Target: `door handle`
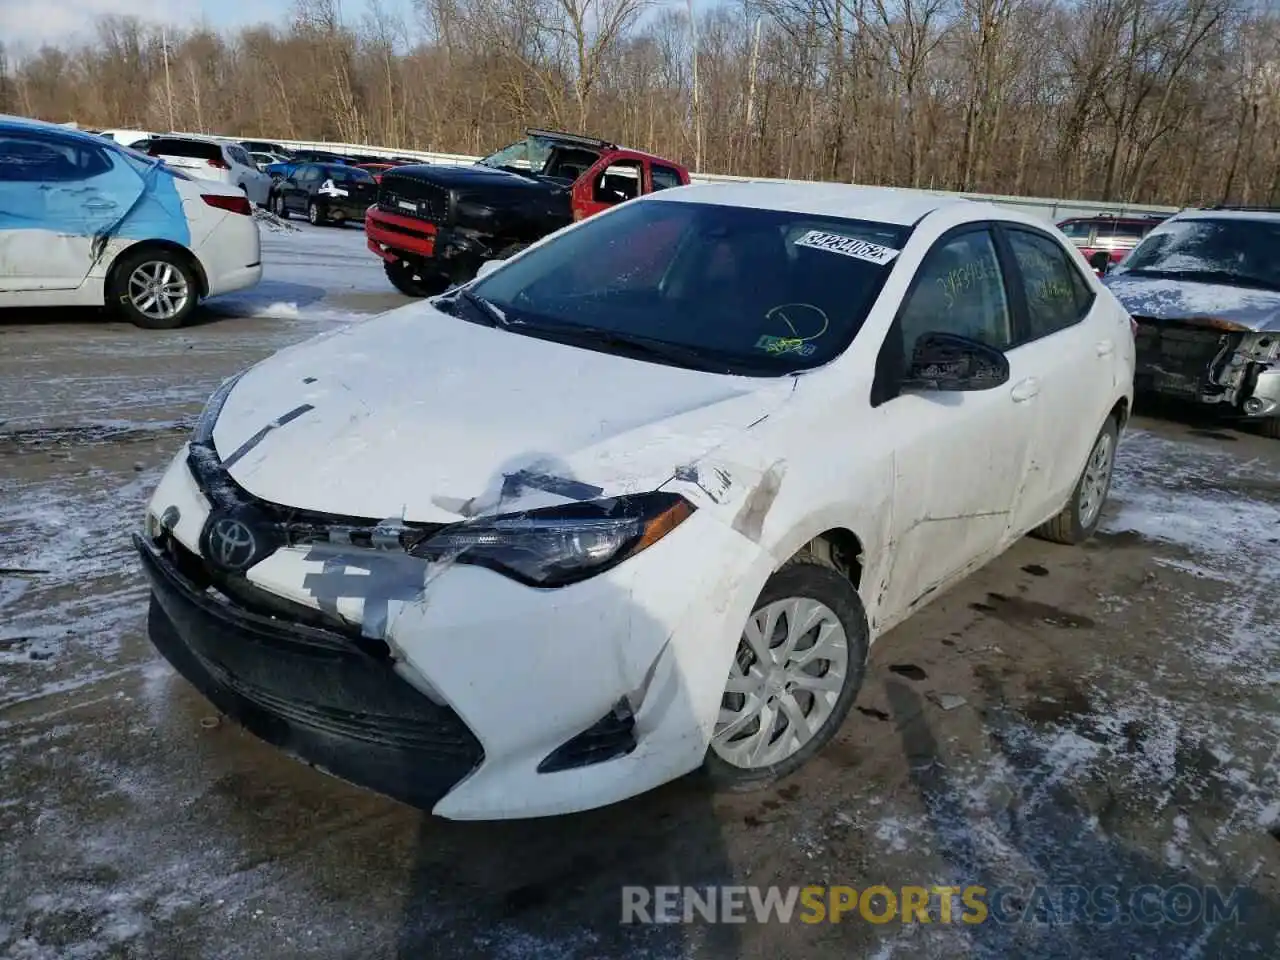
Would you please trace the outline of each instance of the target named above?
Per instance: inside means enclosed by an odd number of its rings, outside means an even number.
[[[1024,402],[1033,398],[1038,395],[1040,387],[1040,383],[1038,379],[1033,377],[1028,377],[1014,385],[1011,391],[1011,397],[1014,402]]]
[[[1097,356],[1102,357],[1110,356],[1113,352],[1114,346],[1112,340],[1103,340],[1096,343],[1095,347]]]
[[[115,209],[117,205],[111,201],[99,198],[92,198],[85,202],[86,209],[94,211],[99,211]]]

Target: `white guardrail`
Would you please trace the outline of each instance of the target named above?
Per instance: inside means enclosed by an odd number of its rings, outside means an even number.
[[[1110,214],[1121,216],[1169,216],[1179,211],[1178,207],[1032,197],[999,195],[933,190],[914,190],[913,192],[983,201],[1018,209],[1057,223],[1066,218]],[[473,156],[371,146],[362,144],[271,139],[267,137],[219,138],[222,139],[247,139],[273,142],[290,149],[314,150],[338,153],[355,153],[372,156],[401,157],[421,160],[427,163],[451,165],[470,165],[481,158]],[[690,173],[693,183],[729,182],[796,183],[812,181],[699,173]]]

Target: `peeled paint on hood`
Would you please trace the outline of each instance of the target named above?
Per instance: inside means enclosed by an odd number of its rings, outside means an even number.
[[[477,325],[417,304],[369,321],[343,334],[291,348],[249,370],[231,391],[214,428],[214,443],[235,482],[250,492],[271,502],[330,514],[446,523],[493,509],[497,502],[515,509],[656,490],[678,470],[717,449],[779,407],[793,393],[793,379],[728,376],[636,360]],[[511,499],[511,476],[523,477],[518,496]]]
[[[1222,320],[1259,332],[1280,331],[1280,292],[1222,284],[1207,283],[1185,280],[1131,276],[1121,273],[1107,278],[1106,285],[1131,315],[1161,320]]]

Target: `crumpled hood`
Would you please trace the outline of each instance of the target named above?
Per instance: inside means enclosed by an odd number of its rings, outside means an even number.
[[[231,389],[213,431],[215,447],[237,484],[267,501],[306,509],[376,519],[449,522],[497,507],[520,509],[656,489],[675,473],[737,435],[785,402],[793,390],[792,379],[732,377],[629,359],[476,325],[416,303],[289,348],[251,368]]]
[[[1280,293],[1229,285],[1113,274],[1103,281],[1131,315],[1161,320],[1212,320],[1223,321],[1256,331],[1280,331]]]

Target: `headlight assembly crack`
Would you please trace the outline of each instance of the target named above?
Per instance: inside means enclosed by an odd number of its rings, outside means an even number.
[[[426,536],[408,547],[410,554],[429,560],[468,563],[491,568],[530,586],[557,587],[575,583],[601,573],[654,544],[694,513],[694,507],[680,495],[657,492],[578,503],[463,522]]]

